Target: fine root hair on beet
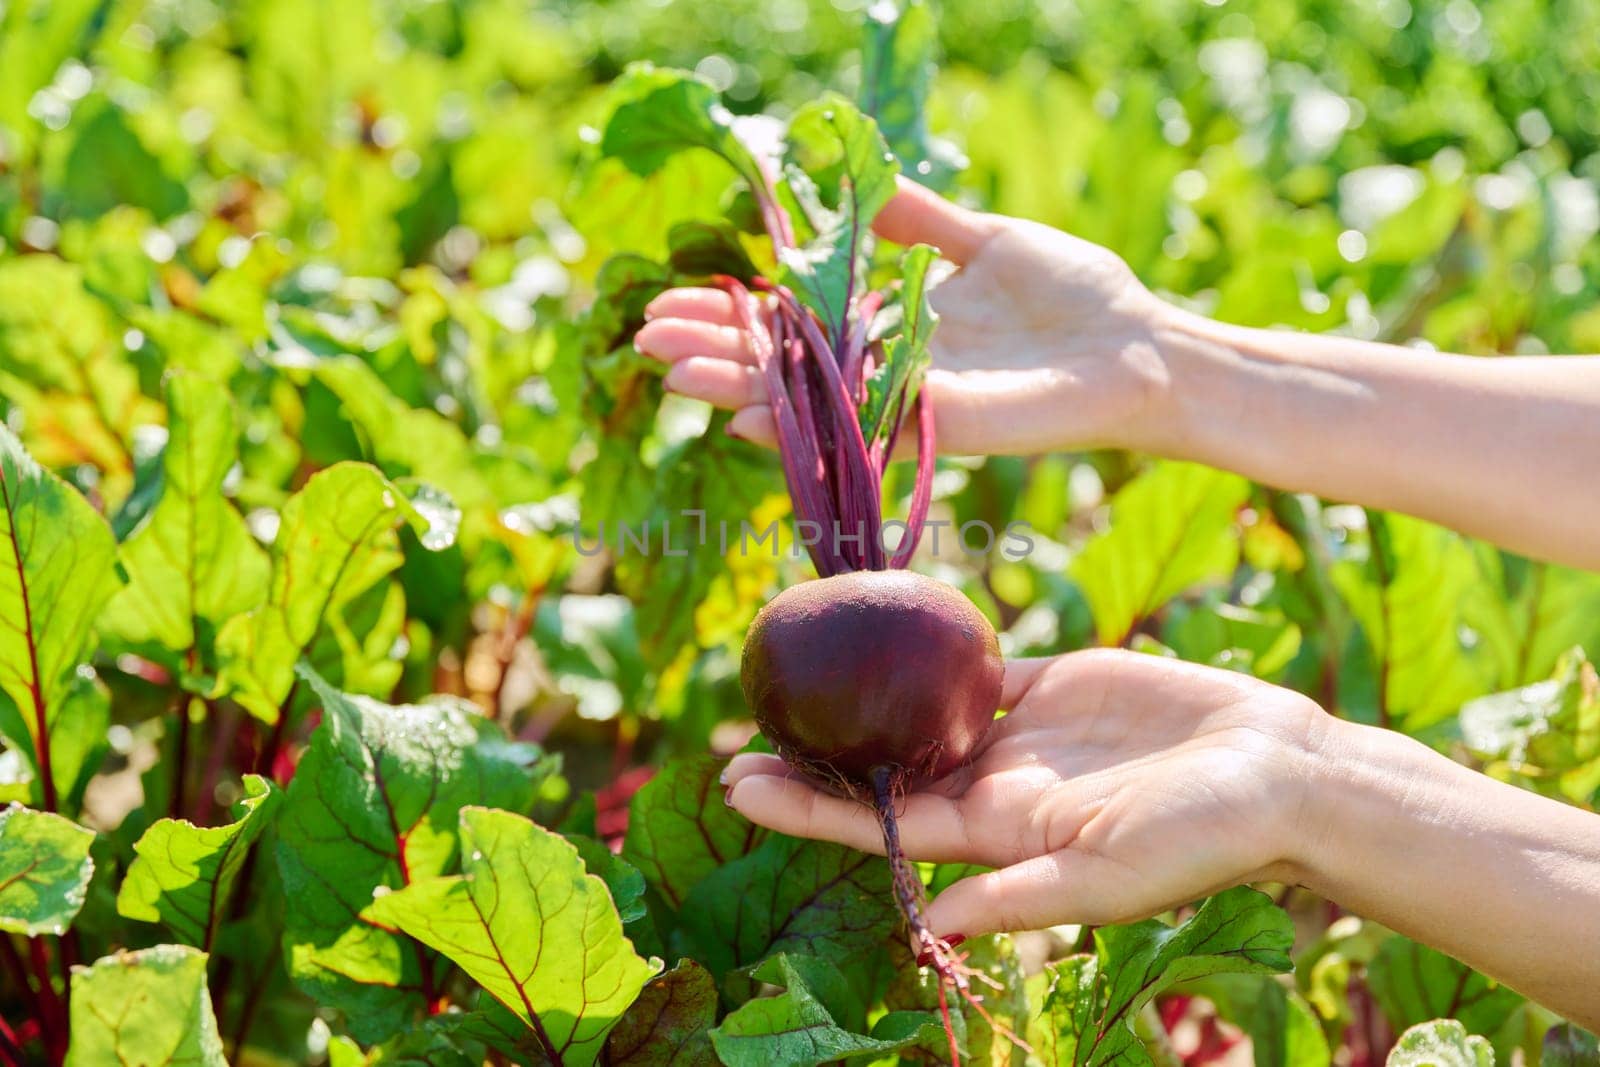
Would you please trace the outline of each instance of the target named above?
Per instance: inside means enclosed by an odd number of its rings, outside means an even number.
[[[960,1052],[950,1012],[946,989],[954,989],[960,998],[970,1005],[993,1031],[1031,1055],[1033,1050],[1020,1036],[994,1018],[983,1005],[981,995],[972,991],[975,983],[1003,992],[1005,987],[987,973],[967,965],[968,953],[959,952],[944,938],[934,935],[925,919],[926,891],[916,865],[907,857],[900,842],[897,807],[905,796],[906,773],[889,767],[877,767],[871,774],[872,798],[882,832],[894,896],[912,936],[919,965],[923,960],[935,973],[938,1002],[942,1023],[948,1040],[952,1065],[961,1063]]]

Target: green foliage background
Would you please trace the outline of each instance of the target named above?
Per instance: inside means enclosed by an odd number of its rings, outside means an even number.
[[[773,458],[719,433],[720,418],[663,394],[626,339],[664,270],[614,253],[664,254],[671,223],[723,217],[722,176],[685,161],[646,182],[595,156],[607,85],[635,59],[698,69],[737,111],[785,114],[827,89],[857,91],[864,24],[893,10],[844,0],[411,1],[6,0],[0,3],[0,414],[5,493],[0,576],[0,797],[27,806],[0,812],[0,1053],[23,1062],[366,1063],[563,1062],[800,1063],[936,1059],[931,1000],[894,936],[880,863],[839,848],[763,834],[723,807],[714,773],[749,734],[735,669],[749,616],[801,563],[707,549],[616,558],[577,551],[602,523],[651,521],[684,545],[698,521],[765,524],[786,511]],[[921,103],[951,195],[1106,243],[1170,298],[1236,323],[1332,330],[1483,355],[1600,350],[1600,8],[1583,0],[1227,0],[1223,3],[951,0],[911,15],[944,58]],[[1199,468],[1120,453],[942,463],[936,515],[1034,527],[1032,556],[947,552],[920,565],[958,584],[992,616],[1013,656],[1112,643],[1248,671],[1312,694],[1334,713],[1406,731],[1522,786],[1592,807],[1600,784],[1600,698],[1588,655],[1600,654],[1600,578],[1516,558],[1419,522],[1295,496]],[[1049,1064],[1161,1060],[1160,1010],[1222,1019],[1250,1036],[1257,1064],[1377,1063],[1406,1029],[1400,1063],[1593,1057],[1593,1040],[1448,959],[1298,893],[1236,891],[1160,923],[976,943],[973,959],[1006,987],[989,1004]],[[1119,968],[1144,953],[1184,958],[1185,984],[1153,979],[1143,999],[1119,993]],[[1269,930],[1270,953],[1207,940],[1220,915]],[[1025,1061],[974,1018],[957,1022],[980,1062]],[[497,920],[484,895],[499,891],[524,921]],[[542,887],[589,918],[538,904]]]

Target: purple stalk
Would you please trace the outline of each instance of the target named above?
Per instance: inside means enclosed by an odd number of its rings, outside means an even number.
[[[919,542],[931,501],[932,478],[935,456],[934,411],[925,391],[919,391],[916,401],[918,442],[917,475],[907,519],[908,528],[904,539],[895,554],[890,566],[897,569],[905,567]]]
[[[822,536],[806,547],[820,575],[905,567],[920,539],[930,504],[935,448],[932,406],[920,393],[916,399],[918,448],[916,476],[905,537],[890,560],[880,540],[882,477],[892,452],[906,404],[905,392],[891,398],[883,417],[893,419],[887,440],[873,427],[870,447],[859,421],[873,364],[870,325],[884,303],[884,294],[872,291],[856,297],[853,278],[839,322],[823,323],[785,287],[756,276],[747,285],[732,277],[720,276],[713,281],[731,294],[756,364],[766,383],[777,427],[780,456],[797,519],[820,527]],[[776,254],[794,246],[794,234],[786,213],[778,202],[768,165],[761,163],[761,186],[751,188]],[[772,308],[764,311],[751,289],[771,294]],[[846,543],[840,534],[860,538]]]

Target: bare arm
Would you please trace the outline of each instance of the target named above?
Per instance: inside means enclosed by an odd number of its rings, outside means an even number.
[[[1481,358],[1445,355],[1330,336],[1226,326],[1180,310],[1151,295],[1115,254],[1069,235],[1028,221],[970,212],[908,184],[876,223],[881,233],[901,243],[923,240],[941,247],[962,269],[933,293],[941,321],[933,337],[934,367],[928,379],[943,451],[960,453],[1029,453],[1098,445],[1129,447],[1233,470],[1274,486],[1417,515],[1532,556],[1600,569],[1600,494],[1592,489],[1600,454],[1600,357]],[[731,431],[770,444],[771,411],[724,293],[678,289],[658,299],[636,341],[642,350],[672,364],[667,387],[737,410]]]
[[[1600,453],[1600,357],[1470,358],[1334,337],[1232,327],[1164,308],[1160,343],[1174,375],[1169,428],[1152,427],[1152,444],[1167,452],[1235,471],[1274,486],[1416,515],[1529,555],[1600,570],[1600,494],[1591,490]]]
[[[1321,831],[1308,832],[1295,863],[1299,881],[1349,909],[1445,952],[1590,1030],[1600,1027],[1600,954],[1573,947],[1600,945],[1600,816],[1479,775],[1398,733],[1341,722],[1329,733],[1314,792],[1320,799],[1310,810]]]

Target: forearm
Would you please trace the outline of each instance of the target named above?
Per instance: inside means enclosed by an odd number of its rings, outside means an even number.
[[[1401,734],[1334,721],[1312,774],[1302,855],[1294,859],[1304,884],[1353,911],[1445,952],[1583,1026],[1600,1028],[1600,953],[1574,948],[1600,945],[1600,816],[1496,781],[1461,766]]]
[[[1241,473],[1275,487],[1417,515],[1531,556],[1583,567],[1600,567],[1600,495],[1592,491],[1595,464],[1600,460],[1600,357],[1522,357],[1489,359],[1447,355],[1335,337],[1233,327],[1174,311],[1158,331],[1172,377],[1173,410],[1162,451]]]

